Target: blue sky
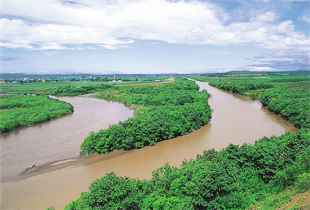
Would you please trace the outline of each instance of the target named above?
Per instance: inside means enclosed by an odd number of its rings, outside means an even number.
[[[176,0],[74,0],[70,1],[54,0],[45,1],[39,0],[1,0],[0,43],[1,73],[37,73],[41,74],[66,73],[91,73],[95,74],[136,73],[152,74],[161,73],[191,73],[224,72],[234,70],[270,71],[289,70],[309,70],[309,51],[310,47],[309,26],[310,22],[309,13],[309,0],[303,0],[296,1],[290,0],[186,0],[182,1]]]

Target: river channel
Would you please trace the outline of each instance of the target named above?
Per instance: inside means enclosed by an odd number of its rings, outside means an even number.
[[[53,206],[57,209],[62,208],[71,201],[79,197],[81,191],[87,191],[90,182],[98,179],[106,173],[113,172],[120,176],[126,176],[134,178],[147,179],[151,178],[152,171],[162,166],[167,162],[174,166],[179,166],[183,160],[194,158],[205,150],[214,148],[218,151],[231,143],[235,144],[252,143],[265,136],[269,137],[273,135],[279,136],[287,132],[293,132],[298,131],[295,127],[280,117],[270,112],[257,101],[253,101],[249,98],[219,90],[203,82],[196,82],[201,89],[206,89],[212,96],[208,101],[213,110],[211,122],[190,134],[161,142],[156,145],[128,151],[117,151],[102,155],[93,155],[82,158],[78,156],[80,144],[90,131],[96,131],[107,128],[109,124],[114,124],[133,116],[133,111],[119,103],[96,99],[88,97],[62,97],[58,99],[71,103],[74,107],[74,113],[42,124],[19,129],[8,134],[0,135],[1,145],[1,209],[42,209]],[[30,165],[37,165],[32,170],[22,173]],[[48,125],[48,129],[43,128]]]

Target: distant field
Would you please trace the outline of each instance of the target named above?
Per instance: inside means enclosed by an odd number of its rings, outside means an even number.
[[[10,89],[14,90],[37,89],[44,89],[71,86],[75,87],[92,86],[104,84],[117,85],[123,85],[142,84],[153,83],[164,82],[166,78],[167,80],[170,76],[151,76],[135,77],[131,76],[125,77],[119,77],[115,76],[117,77],[109,77],[93,79],[72,79],[70,82],[66,79],[61,79],[53,78],[58,81],[56,82],[46,82],[22,83],[24,84],[14,83],[0,84],[0,90],[10,90]],[[117,81],[121,80],[123,82],[110,82],[114,79]],[[75,81],[71,81],[73,80],[77,80]]]
[[[14,84],[10,83],[11,84],[0,84],[0,89],[34,89],[49,88],[69,86],[85,86],[101,84],[109,84],[109,82],[94,82],[93,81],[85,83],[81,82],[58,82],[50,83],[46,82],[46,83],[41,82],[35,83]]]
[[[291,89],[305,89],[310,90],[310,71],[288,71],[286,72],[262,72],[264,73],[256,72],[251,73],[247,72],[220,73],[201,75],[191,75],[192,78],[197,79],[203,81],[211,82],[213,81],[224,82],[228,84],[232,84],[233,83],[242,85],[241,84],[245,82],[255,83],[262,83],[269,84],[273,86],[273,88],[283,88],[288,90]],[[264,91],[261,89],[253,90],[241,94],[248,94],[252,95]]]
[[[25,94],[46,95],[68,95],[66,96],[80,95],[98,92],[102,91],[105,89],[115,89],[119,87],[125,86],[148,85],[152,86],[157,85],[163,84],[171,81],[139,81],[120,82],[102,82],[94,81],[85,83],[77,82],[66,82],[44,83],[37,83],[15,84],[0,84],[0,94]]]

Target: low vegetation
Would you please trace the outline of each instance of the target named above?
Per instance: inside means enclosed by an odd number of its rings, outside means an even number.
[[[246,77],[242,77],[243,73],[238,76],[227,76],[223,77],[212,75],[212,77],[207,77],[209,75],[192,77],[201,81],[207,81],[210,85],[239,94],[251,96],[253,99],[257,99],[272,112],[279,114],[285,119],[294,124],[298,128],[309,128],[310,124],[310,71],[306,76],[307,71],[295,72],[284,72],[278,76],[272,76],[272,73],[268,73],[269,78],[258,78],[252,74],[253,78]]]
[[[140,75],[118,75],[114,76],[110,75],[96,75],[98,76],[92,75],[46,75],[47,78],[42,78],[41,79],[42,75],[28,75],[6,74],[0,74],[0,93],[5,94],[32,94],[55,95],[79,95],[88,93],[92,93],[103,90],[103,88],[108,88],[125,85],[145,84],[149,84],[160,83],[165,82],[170,76]],[[70,90],[61,91],[61,89],[68,89]]]
[[[0,122],[1,120],[0,129],[0,133],[8,132],[13,130],[17,128],[50,120],[50,119],[54,118],[73,112],[73,108],[71,104],[44,96],[13,95],[0,95]]]
[[[180,79],[175,82],[168,83],[158,86],[132,86],[124,87],[111,91],[107,91],[96,94],[94,97],[118,100],[128,105],[136,107],[139,111],[135,117],[111,126],[107,130],[102,130],[96,133],[92,132],[84,141],[81,145],[82,154],[91,154],[95,152],[100,153],[106,153],[114,150],[140,148],[144,146],[153,145],[157,142],[169,139],[186,134],[209,122],[211,115],[211,111],[208,102],[209,94],[205,91],[199,92],[199,87],[193,81],[189,81],[185,79]]]
[[[65,209],[179,209],[243,209],[260,204],[267,198],[280,192],[289,186],[294,186],[298,188],[300,192],[304,192],[309,189],[310,149],[310,131],[303,129],[293,134],[289,133],[279,137],[264,138],[256,141],[254,145],[244,144],[242,146],[234,145],[230,145],[226,148],[218,152],[213,150],[205,151],[203,155],[198,155],[196,159],[183,162],[180,168],[170,166],[166,165],[153,172],[152,179],[142,181],[125,177],[119,177],[111,173],[91,183],[89,192],[83,192],[79,198],[66,206]]]
[[[273,209],[285,204],[288,199],[294,195],[306,192],[310,187],[310,134],[308,117],[303,114],[309,115],[307,91],[297,87],[305,87],[301,83],[306,80],[298,80],[297,83],[288,86],[277,84],[271,81],[265,85],[261,82],[255,83],[256,87],[246,89],[242,94],[247,94],[251,91],[260,91],[255,93],[255,98],[261,98],[262,102],[271,108],[276,106],[279,114],[284,110],[296,110],[286,118],[302,129],[293,134],[287,133],[278,137],[273,136],[269,138],[265,137],[256,141],[254,145],[245,144],[241,145],[230,145],[221,151],[209,150],[200,155],[194,160],[186,161],[179,167],[172,167],[167,164],[153,172],[151,180],[132,179],[127,177],[118,177],[113,172],[91,183],[88,192],[83,192],[79,198],[67,205],[64,209],[249,209],[254,208]],[[278,103],[286,105],[280,106],[274,105],[274,101],[270,102],[269,98],[276,97]],[[292,86],[301,90],[290,92]],[[114,98],[118,100],[117,95],[113,94]],[[140,101],[141,105],[147,97]],[[246,83],[246,87],[253,83]],[[229,81],[233,84],[237,82]],[[298,101],[304,103],[300,105]],[[305,120],[300,123],[301,119]]]
[[[43,88],[37,84],[29,86],[30,87],[24,88],[25,87],[19,88],[12,88],[4,89],[6,88],[1,89],[1,93],[4,94],[20,94],[41,95],[45,95],[66,96],[74,96],[86,94],[93,93],[97,91],[102,91],[108,89],[116,89],[119,87],[109,84],[103,83],[101,84],[80,86],[70,85],[63,86],[63,85],[57,87],[51,88],[52,87],[47,88]]]
[[[308,192],[310,188],[310,115],[309,71],[298,72],[275,72],[271,73],[235,72],[191,77],[203,81],[207,81],[212,85],[236,93],[246,95],[259,100],[272,111],[281,115],[301,130],[294,133],[287,133],[278,137],[264,137],[253,144],[231,145],[219,151],[209,150],[189,161],[184,161],[180,167],[172,167],[167,164],[153,172],[151,180],[141,180],[118,176],[114,173],[110,173],[91,183],[88,192],[82,192],[79,198],[65,206],[65,209],[220,209],[267,209],[284,208],[293,196]],[[193,82],[180,78],[174,81],[161,81],[160,85],[156,84],[142,85],[154,81],[136,81],[140,78],[128,81],[128,86],[103,83],[62,85],[52,88],[28,88],[20,89],[12,88],[2,89],[0,92],[62,95],[77,95],[89,93],[97,93],[95,97],[120,101],[135,108],[136,116],[126,121],[89,135],[81,145],[82,154],[105,153],[115,150],[139,148],[148,145],[153,145],[160,141],[189,133],[207,123],[211,117],[211,110],[208,104],[209,95],[206,91],[198,92],[198,86]],[[74,111],[71,105],[43,96],[0,95],[1,115],[1,126],[5,125],[9,126],[14,125],[22,126],[47,120]],[[296,210],[301,206],[310,207],[305,204],[297,203],[289,207]],[[1,127],[1,133],[13,129]]]

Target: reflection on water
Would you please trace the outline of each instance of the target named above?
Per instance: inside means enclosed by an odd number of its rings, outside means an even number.
[[[297,129],[276,115],[263,108],[259,102],[250,100],[250,98],[225,92],[212,87],[205,83],[201,82],[197,82],[201,89],[206,89],[213,95],[208,102],[213,110],[211,122],[190,134],[165,141],[159,143],[155,146],[127,151],[118,151],[103,155],[93,155],[86,158],[78,158],[51,166],[47,165],[40,171],[33,174],[40,174],[16,181],[1,184],[4,193],[2,193],[3,208],[39,208],[43,209],[52,205],[57,208],[62,208],[72,200],[76,199],[82,191],[87,191],[90,182],[99,178],[109,172],[114,172],[120,176],[128,176],[134,178],[147,179],[151,178],[152,171],[162,166],[167,162],[175,166],[179,166],[184,159],[189,159],[194,158],[205,150],[213,148],[219,150],[231,143],[235,144],[252,143],[256,140],[265,136],[269,137],[273,135],[279,136],[287,132],[295,132]],[[71,141],[69,136],[68,142]]]

